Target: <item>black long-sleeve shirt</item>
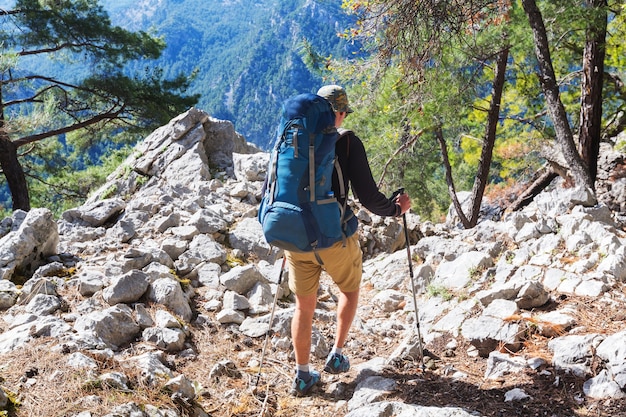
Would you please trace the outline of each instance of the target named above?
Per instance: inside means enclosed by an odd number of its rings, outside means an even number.
[[[347,199],[348,185],[351,184],[353,192],[361,204],[374,214],[382,216],[398,216],[402,213],[400,207],[396,205],[394,200],[387,198],[384,194],[380,192],[371,171],[364,146],[361,140],[351,131],[340,136],[336,144],[336,155],[342,171],[344,185]],[[340,197],[340,189],[338,176],[336,170],[333,175],[333,190],[336,196]],[[344,201],[339,198],[340,203],[343,205]]]

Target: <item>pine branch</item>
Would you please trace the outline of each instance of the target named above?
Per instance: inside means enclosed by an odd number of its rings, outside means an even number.
[[[89,119],[61,128],[24,137],[13,141],[13,142],[17,148],[26,144],[36,142],[51,137],[70,132],[90,126],[105,120],[111,120],[116,119],[123,110],[124,105],[117,110],[99,114]]]
[[[24,50],[18,53],[19,56],[23,56],[36,55],[46,53],[51,53],[59,51],[65,49],[82,48],[89,47],[89,49],[94,49],[105,50],[104,46],[99,45],[89,42],[77,43],[65,42],[67,43],[60,44],[53,47],[24,51]]]

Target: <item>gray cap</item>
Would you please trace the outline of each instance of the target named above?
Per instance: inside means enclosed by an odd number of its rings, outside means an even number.
[[[318,90],[317,95],[323,97],[329,101],[332,107],[335,112],[342,112],[351,113],[354,111],[350,108],[347,95],[345,91],[341,86],[335,85],[327,85],[322,87]]]

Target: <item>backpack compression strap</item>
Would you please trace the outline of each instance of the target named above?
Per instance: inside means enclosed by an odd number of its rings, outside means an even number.
[[[312,132],[309,136],[309,180],[310,198],[310,202],[315,202],[315,196],[316,198],[315,189],[315,136]]]

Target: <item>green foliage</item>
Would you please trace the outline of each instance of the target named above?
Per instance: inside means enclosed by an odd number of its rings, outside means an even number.
[[[0,111],[10,139],[18,149],[20,163],[28,181],[32,206],[47,206],[57,212],[80,201],[107,176],[100,157],[127,144],[131,144],[155,128],[162,125],[197,102],[199,95],[184,95],[195,73],[164,76],[164,69],[150,67],[151,61],[159,57],[165,47],[165,41],[142,31],[129,31],[112,24],[107,13],[97,0],[72,0],[44,2],[36,0],[16,0],[12,14],[2,16],[4,29],[1,35],[0,84],[2,88]],[[134,61],[134,69],[126,64]],[[4,165],[2,169],[17,169]]]
[[[492,1],[478,2],[432,2],[419,0],[415,2],[371,0],[367,1],[343,1],[345,9],[357,12],[360,24],[351,33],[364,38],[363,43],[375,45],[376,58],[353,66],[354,71],[338,71],[345,83],[355,84],[349,93],[366,96],[353,119],[364,117],[358,127],[377,139],[367,141],[375,173],[381,173],[381,166],[403,179],[405,188],[413,193],[413,209],[423,216],[432,219],[444,213],[449,203],[447,186],[440,160],[424,150],[438,152],[432,131],[439,125],[446,141],[456,191],[468,190],[473,187],[485,137],[493,78],[494,57],[504,46],[510,50],[489,179],[492,185],[526,181],[545,163],[540,156],[541,147],[552,143],[555,133],[539,81],[533,38],[528,25],[528,19],[519,2]],[[547,27],[553,62],[561,91],[561,98],[575,133],[579,122],[581,90],[580,70],[586,32],[602,14],[596,9],[566,0],[538,1]],[[624,81],[624,39],[626,6],[618,1],[609,1],[609,10],[606,69]],[[603,124],[622,125],[626,95],[611,84],[605,91]],[[422,133],[412,146],[401,149],[402,137],[415,138],[416,132]],[[383,113],[385,104],[395,110]],[[395,96],[391,92],[403,92]]]
[[[626,46],[623,41],[626,37],[626,6],[625,2],[620,5],[616,2],[611,2],[616,4],[612,7],[616,10],[616,12],[609,21],[607,29],[611,36],[610,37],[606,47],[606,56],[605,65],[607,65],[611,68],[621,68],[623,70],[626,66],[626,54],[625,52]]]
[[[375,177],[379,179],[383,190],[389,192],[403,186],[412,197],[413,210],[426,219],[440,221],[445,214],[450,203],[439,146],[434,136],[434,128],[441,124],[444,128],[444,136],[449,139],[449,158],[452,165],[456,187],[460,190],[471,188],[475,175],[475,169],[480,153],[486,115],[483,98],[481,110],[471,107],[476,91],[463,86],[467,77],[477,79],[482,73],[477,69],[457,69],[452,65],[445,71],[438,67],[427,71],[423,84],[417,94],[406,82],[405,75],[400,66],[394,65],[383,70],[359,62],[360,68],[351,72],[358,75],[349,90],[349,94],[353,101],[357,100],[356,112],[347,119],[344,125],[355,130],[364,140]],[[449,91],[458,91],[463,93],[451,96]],[[474,118],[468,113],[468,108],[475,111]],[[351,73],[342,68],[342,74]]]
[[[626,153],[626,137],[622,136],[622,138],[616,142],[615,147],[616,150],[623,153]]]
[[[128,116],[130,120],[133,132],[143,132],[167,123],[174,116],[192,106],[198,99],[198,95],[188,96],[181,96],[182,92],[186,91],[191,81],[190,77],[181,74],[173,79],[164,79],[163,70],[159,68],[147,68],[142,76],[130,77],[119,71],[109,71],[106,76],[90,77],[84,80],[85,89],[78,92],[78,99],[83,103],[89,103],[92,109],[102,107],[104,103],[97,100],[93,100],[92,91],[105,91],[112,96],[121,98],[130,110]]]
[[[108,14],[96,0],[53,1],[45,2],[37,0],[17,0],[14,9],[21,11],[15,15],[17,28],[28,28],[28,30],[18,30],[13,32],[15,45],[22,45],[29,49],[39,47],[61,50],[61,45],[72,53],[80,54],[92,60],[96,65],[105,64],[122,64],[127,60],[140,58],[153,59],[158,57],[165,45],[162,41],[143,32],[130,32],[118,27],[112,27]]]
[[[441,297],[444,301],[448,301],[452,299],[453,298],[453,294],[448,289],[443,286],[439,285],[431,284],[427,286],[427,292],[430,297]]]
[[[89,196],[93,192],[105,182],[108,175],[124,161],[131,151],[130,146],[110,151],[107,155],[103,155],[100,159],[80,170],[55,169],[53,174],[46,178],[30,179],[29,186],[31,190],[33,207],[48,207],[57,215],[68,209],[81,205]],[[69,160],[80,158],[75,151],[69,155]]]
[[[379,178],[386,162],[386,157],[393,153],[400,145],[400,130],[402,123],[403,113],[400,108],[402,99],[395,89],[395,75],[390,73],[376,81],[376,94],[372,94],[372,76],[362,72],[362,78],[358,84],[354,84],[348,91],[352,106],[355,110],[344,122],[345,128],[354,130],[363,141],[367,149],[370,162],[376,178]],[[384,179],[383,190],[392,191],[401,185],[394,170]]]
[[[440,182],[444,175],[438,148],[432,136],[428,122],[423,116],[423,110],[411,102],[402,81],[402,74],[394,67],[383,73],[377,73],[364,67],[352,74],[358,73],[360,78],[347,90],[355,112],[344,121],[344,127],[354,130],[364,142],[373,174],[383,192],[389,195],[402,186],[412,198],[413,209],[426,219],[439,220],[450,202],[444,185]],[[344,73],[350,73],[343,67]]]

